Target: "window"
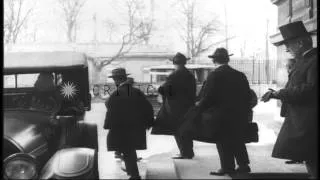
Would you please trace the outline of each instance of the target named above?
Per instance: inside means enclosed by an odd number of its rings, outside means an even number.
[[[16,83],[15,79],[15,75],[4,75],[4,88],[15,88],[15,83]]]
[[[28,74],[4,75],[4,84],[3,82],[4,88],[25,88],[34,87],[35,83],[38,79],[38,77],[40,73],[34,73],[32,74]],[[56,78],[53,72],[53,78],[54,78],[52,83],[55,84],[54,82]]]
[[[34,87],[34,85],[38,77],[39,73],[35,73],[37,74],[18,74],[17,77],[17,87],[19,88],[30,87]]]
[[[156,82],[162,82],[166,81],[167,75],[157,75],[156,78]]]

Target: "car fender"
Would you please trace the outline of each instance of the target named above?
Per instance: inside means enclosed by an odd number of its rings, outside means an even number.
[[[40,179],[98,179],[97,153],[94,149],[88,148],[76,148],[68,148],[62,149],[56,152],[50,159],[46,164],[41,171],[40,175]]]

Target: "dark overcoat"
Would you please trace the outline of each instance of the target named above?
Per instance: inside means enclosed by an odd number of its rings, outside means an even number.
[[[312,49],[305,54],[301,59],[298,59],[294,69],[290,72],[288,81],[284,89],[279,90],[279,95],[281,102],[282,100],[281,114],[285,119],[280,131],[272,153],[272,157],[284,159],[304,160],[317,159],[318,150],[317,149],[318,127],[317,123],[318,119],[318,73],[318,67],[317,63],[318,59],[317,53],[317,49]]]
[[[164,100],[156,119],[151,133],[153,134],[174,135],[181,124],[182,116],[187,112],[190,107],[194,105],[196,96],[196,81],[194,75],[187,69],[184,67],[176,70],[170,74],[167,78],[166,82],[159,87],[158,91],[162,95]]]
[[[108,151],[122,151],[130,149],[141,150],[146,149],[146,129],[151,127],[154,119],[153,114],[153,110],[152,106],[143,93],[138,89],[133,87],[129,84],[122,85],[110,95],[109,99],[106,102],[107,111],[104,125],[104,129],[109,129],[109,132],[107,136],[107,145]]]
[[[205,111],[210,108],[212,114],[212,122],[208,120],[208,124],[201,124],[201,126],[209,127],[214,125],[213,129],[219,129],[215,135],[217,137],[209,137],[216,140],[214,142],[224,142],[243,141],[244,133],[244,128],[248,121],[248,114],[251,109],[250,104],[251,98],[251,94],[249,84],[247,79],[245,75],[241,72],[234,69],[228,65],[222,65],[210,73],[207,78],[205,86],[203,90],[203,94],[198,105],[201,113]],[[219,128],[215,127],[219,124]],[[200,121],[200,118],[195,121]]]

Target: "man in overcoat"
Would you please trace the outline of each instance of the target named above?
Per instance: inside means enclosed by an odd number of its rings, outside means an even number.
[[[127,75],[125,69],[121,68],[112,70],[112,77],[116,84],[117,88],[110,96],[106,104],[107,110],[104,126],[104,129],[109,129],[109,132],[107,136],[107,145],[108,151],[119,151],[123,156],[127,172],[131,179],[140,179],[137,163],[137,157],[136,150],[141,150],[146,149],[146,129],[148,129],[152,126],[154,117],[153,116],[153,110],[152,106],[143,93],[138,89],[132,86],[132,83],[127,83]]]
[[[188,109],[194,105],[196,96],[196,81],[194,76],[185,66],[188,59],[182,54],[178,52],[172,59],[175,69],[167,78],[164,84],[161,85],[158,90],[163,97],[164,101],[156,119],[154,126],[151,133],[155,134],[174,135],[177,145],[180,151],[180,155],[172,158],[179,159],[189,159],[193,158],[194,154],[193,149],[193,143],[191,138],[183,138],[177,131],[181,124],[182,118],[184,114],[188,111]]]
[[[220,126],[216,135],[216,144],[220,159],[221,169],[209,173],[212,175],[220,175],[231,174],[237,172],[246,173],[251,171],[249,165],[249,159],[244,140],[244,129],[249,120],[248,115],[251,109],[250,104],[251,97],[249,84],[245,74],[234,69],[228,65],[229,57],[228,51],[224,48],[217,48],[213,55],[207,57],[214,59],[213,62],[216,66],[215,70],[208,75],[201,99],[197,102],[197,106],[200,110],[202,112],[210,108],[215,109],[212,113],[212,121],[219,122],[215,124]],[[235,158],[239,166],[236,170],[235,168]]]
[[[283,159],[291,159],[305,161],[308,172],[313,178],[317,178],[318,154],[318,134],[318,73],[318,62],[317,49],[312,47],[312,39],[310,34],[306,29],[302,21],[297,21],[279,27],[280,32],[284,39],[274,45],[280,45],[284,44],[289,52],[296,60],[296,62],[293,68],[290,72],[288,81],[284,88],[277,91],[272,90],[265,93],[262,98],[262,101],[267,102],[272,98],[281,100],[282,104],[281,109],[281,116],[285,118],[272,153],[272,157]]]

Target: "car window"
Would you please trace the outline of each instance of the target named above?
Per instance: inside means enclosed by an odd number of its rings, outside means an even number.
[[[156,82],[162,82],[166,81],[167,75],[157,75],[156,78]]]
[[[3,82],[4,88],[22,88],[34,87],[35,83],[37,80],[40,73],[33,73],[31,74],[22,74],[12,75],[4,75],[4,84]],[[54,72],[53,75],[54,79],[55,78],[54,76]],[[17,78],[16,80],[15,76],[17,76]],[[17,80],[17,82],[15,81]],[[16,86],[17,83],[17,87]],[[55,82],[55,79],[54,80]]]
[[[29,87],[34,87],[34,85],[39,75],[39,73],[36,73],[32,74],[18,74],[17,77],[17,86],[18,88]]]
[[[15,75],[4,75],[4,85],[3,83],[4,87],[5,88],[15,88]]]

